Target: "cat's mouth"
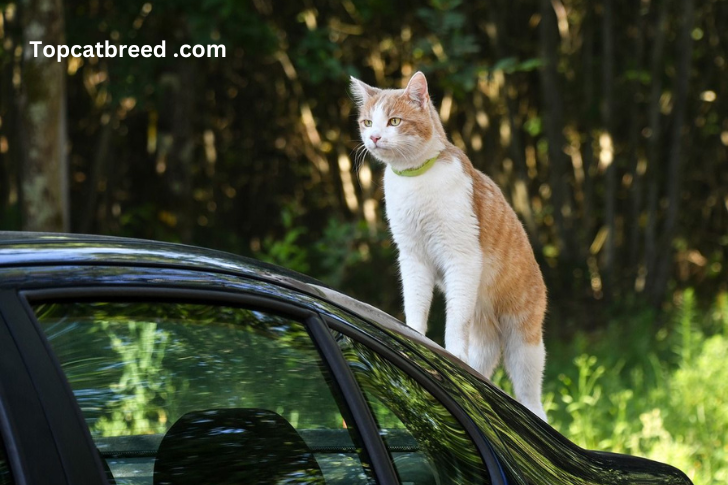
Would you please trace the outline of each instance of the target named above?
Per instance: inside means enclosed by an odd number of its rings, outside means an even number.
[[[386,142],[380,141],[379,141],[375,143],[371,142],[367,144],[367,148],[371,151],[383,150],[387,150],[390,148],[389,147]]]

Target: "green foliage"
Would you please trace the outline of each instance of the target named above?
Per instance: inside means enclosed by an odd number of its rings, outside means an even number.
[[[388,232],[381,226],[370,228],[364,220],[351,222],[335,217],[329,218],[321,234],[312,234],[304,224],[304,215],[288,207],[282,212],[281,220],[285,230],[282,236],[267,236],[255,254],[258,259],[283,266],[315,277],[333,288],[345,290],[347,294],[376,305],[395,315],[401,310],[399,280],[394,249]]]
[[[341,61],[341,50],[339,46],[330,40],[330,34],[328,29],[315,29],[307,32],[297,47],[294,59],[295,64],[311,84],[317,85],[327,80],[338,80],[344,78],[347,71]]]
[[[680,341],[675,351],[684,362],[690,362],[694,354],[696,345],[699,338],[695,335],[694,322],[696,318],[695,298],[693,289],[686,289],[681,296],[682,300],[677,312],[678,330]]]
[[[446,35],[454,31],[459,31],[465,26],[465,16],[463,12],[456,10],[462,2],[458,0],[450,1],[443,1],[435,0],[431,2],[433,8],[421,8],[417,9],[417,14],[426,24],[429,29],[433,32],[440,35]]]
[[[528,59],[524,61],[520,61],[515,57],[508,57],[499,60],[491,67],[486,70],[490,73],[500,71],[510,74],[517,72],[525,72],[540,68],[542,64],[541,60],[537,58]]]
[[[366,240],[366,226],[363,220],[358,223],[347,223],[331,218],[324,230],[322,238],[313,246],[320,256],[320,265],[322,272],[322,279],[335,288],[341,287],[346,277],[347,272],[351,271],[353,267],[368,259],[368,254],[356,246]]]
[[[594,405],[602,399],[602,386],[597,383],[606,371],[604,366],[597,365],[597,357],[582,355],[573,360],[578,373],[574,380],[569,376],[563,374],[559,376],[563,386],[560,390],[561,399],[565,406],[565,410],[571,417],[568,434],[572,439],[582,443],[585,447],[594,449],[603,448],[603,444],[599,442],[596,434],[590,423],[604,421],[596,416],[600,410]]]
[[[168,376],[162,364],[170,333],[157,328],[156,322],[145,324],[135,321],[129,321],[123,335],[118,335],[109,321],[101,321],[100,326],[107,333],[111,347],[118,356],[119,361],[125,363],[120,381],[110,386],[113,392],[120,397],[109,406],[108,412],[99,418],[92,431],[102,436],[128,436],[152,433],[164,433],[167,428],[167,417],[164,407],[159,405],[173,389]]]
[[[295,426],[340,428],[342,421],[341,414],[327,386],[319,358],[303,325],[274,315],[231,307],[191,304],[137,302],[133,303],[79,303],[43,304],[36,308],[38,317],[57,355],[84,412],[84,416],[94,436],[123,436],[145,434],[162,434],[181,416],[189,411],[234,406],[275,410]]]
[[[282,238],[267,237],[263,242],[261,251],[256,253],[256,257],[263,261],[283,266],[289,269],[303,273],[307,273],[310,268],[308,260],[309,254],[307,248],[301,244],[301,237],[307,233],[306,227],[300,226],[294,226],[294,215],[291,209],[285,209],[281,215],[282,224],[285,232]]]
[[[663,344],[652,345],[651,350],[645,350],[645,342],[659,336],[650,334],[654,324],[649,312],[638,313],[632,320],[621,318],[612,322],[609,328],[618,328],[600,335],[598,345],[593,345],[590,353],[583,353],[589,338],[576,338],[570,346],[551,353],[545,384],[545,399],[552,424],[569,438],[583,447],[638,455],[669,463],[684,470],[695,483],[712,484],[724,483],[728,475],[728,389],[728,369],[725,365],[728,347],[728,295],[722,292],[708,311],[700,311],[692,289],[682,293]],[[560,355],[580,355],[570,363]],[[704,335],[709,328],[716,332],[710,336]]]
[[[460,98],[474,89],[480,62],[477,57],[480,48],[475,35],[468,31],[465,12],[460,8],[462,2],[458,0],[447,1],[439,0],[433,0],[430,7],[417,8],[416,14],[422,20],[431,34],[423,36],[418,40],[414,54],[415,58],[422,58],[427,61],[426,72],[441,72],[445,74],[442,80],[443,86],[451,90]]]

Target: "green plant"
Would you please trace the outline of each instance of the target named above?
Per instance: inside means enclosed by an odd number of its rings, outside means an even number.
[[[633,312],[633,317],[619,316],[611,321],[606,330],[596,335],[578,334],[569,342],[558,345],[558,354],[552,353],[544,393],[551,423],[571,440],[584,447],[637,455],[672,464],[685,471],[695,483],[718,484],[728,479],[728,386],[728,368],[724,365],[728,350],[728,296],[722,292],[708,309],[701,308],[693,290],[689,288],[680,294],[669,325],[655,332],[651,312]],[[497,371],[496,382],[503,380],[503,371]],[[561,356],[579,356],[568,361]]]
[[[289,269],[303,273],[307,273],[310,268],[308,249],[301,243],[301,238],[305,235],[307,231],[306,227],[295,225],[295,216],[294,211],[290,208],[285,208],[281,214],[281,221],[286,234],[281,238],[277,238],[270,236],[266,237],[261,246],[261,250],[255,253],[255,257],[263,261],[283,266]]]

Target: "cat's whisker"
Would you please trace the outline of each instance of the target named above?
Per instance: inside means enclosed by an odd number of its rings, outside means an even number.
[[[366,146],[362,143],[356,150],[355,156],[353,157],[354,161],[355,170],[358,174],[362,164],[364,161],[367,153]]]
[[[355,161],[355,166],[356,164],[356,160],[358,157],[361,146],[362,145],[358,145],[357,147],[350,152],[349,157],[353,160]]]
[[[354,163],[355,170],[357,183],[359,184],[359,188],[363,190],[364,188],[360,176],[359,176],[362,165],[365,161],[368,151],[363,143],[356,148],[353,159]]]

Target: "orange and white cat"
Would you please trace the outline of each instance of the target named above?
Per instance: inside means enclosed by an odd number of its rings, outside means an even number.
[[[541,402],[541,393],[545,355],[542,334],[542,325],[546,308],[546,287],[523,226],[497,186],[489,177],[475,169],[465,154],[448,140],[441,121],[429,96],[426,77],[418,71],[404,89],[379,89],[352,78],[351,90],[359,109],[359,123],[361,138],[368,152],[385,164],[384,185],[387,218],[399,253],[406,324],[425,335],[435,284],[444,292],[446,303],[445,347],[487,377],[491,376],[503,352],[505,367],[513,383],[517,399],[542,419],[547,420]]]

